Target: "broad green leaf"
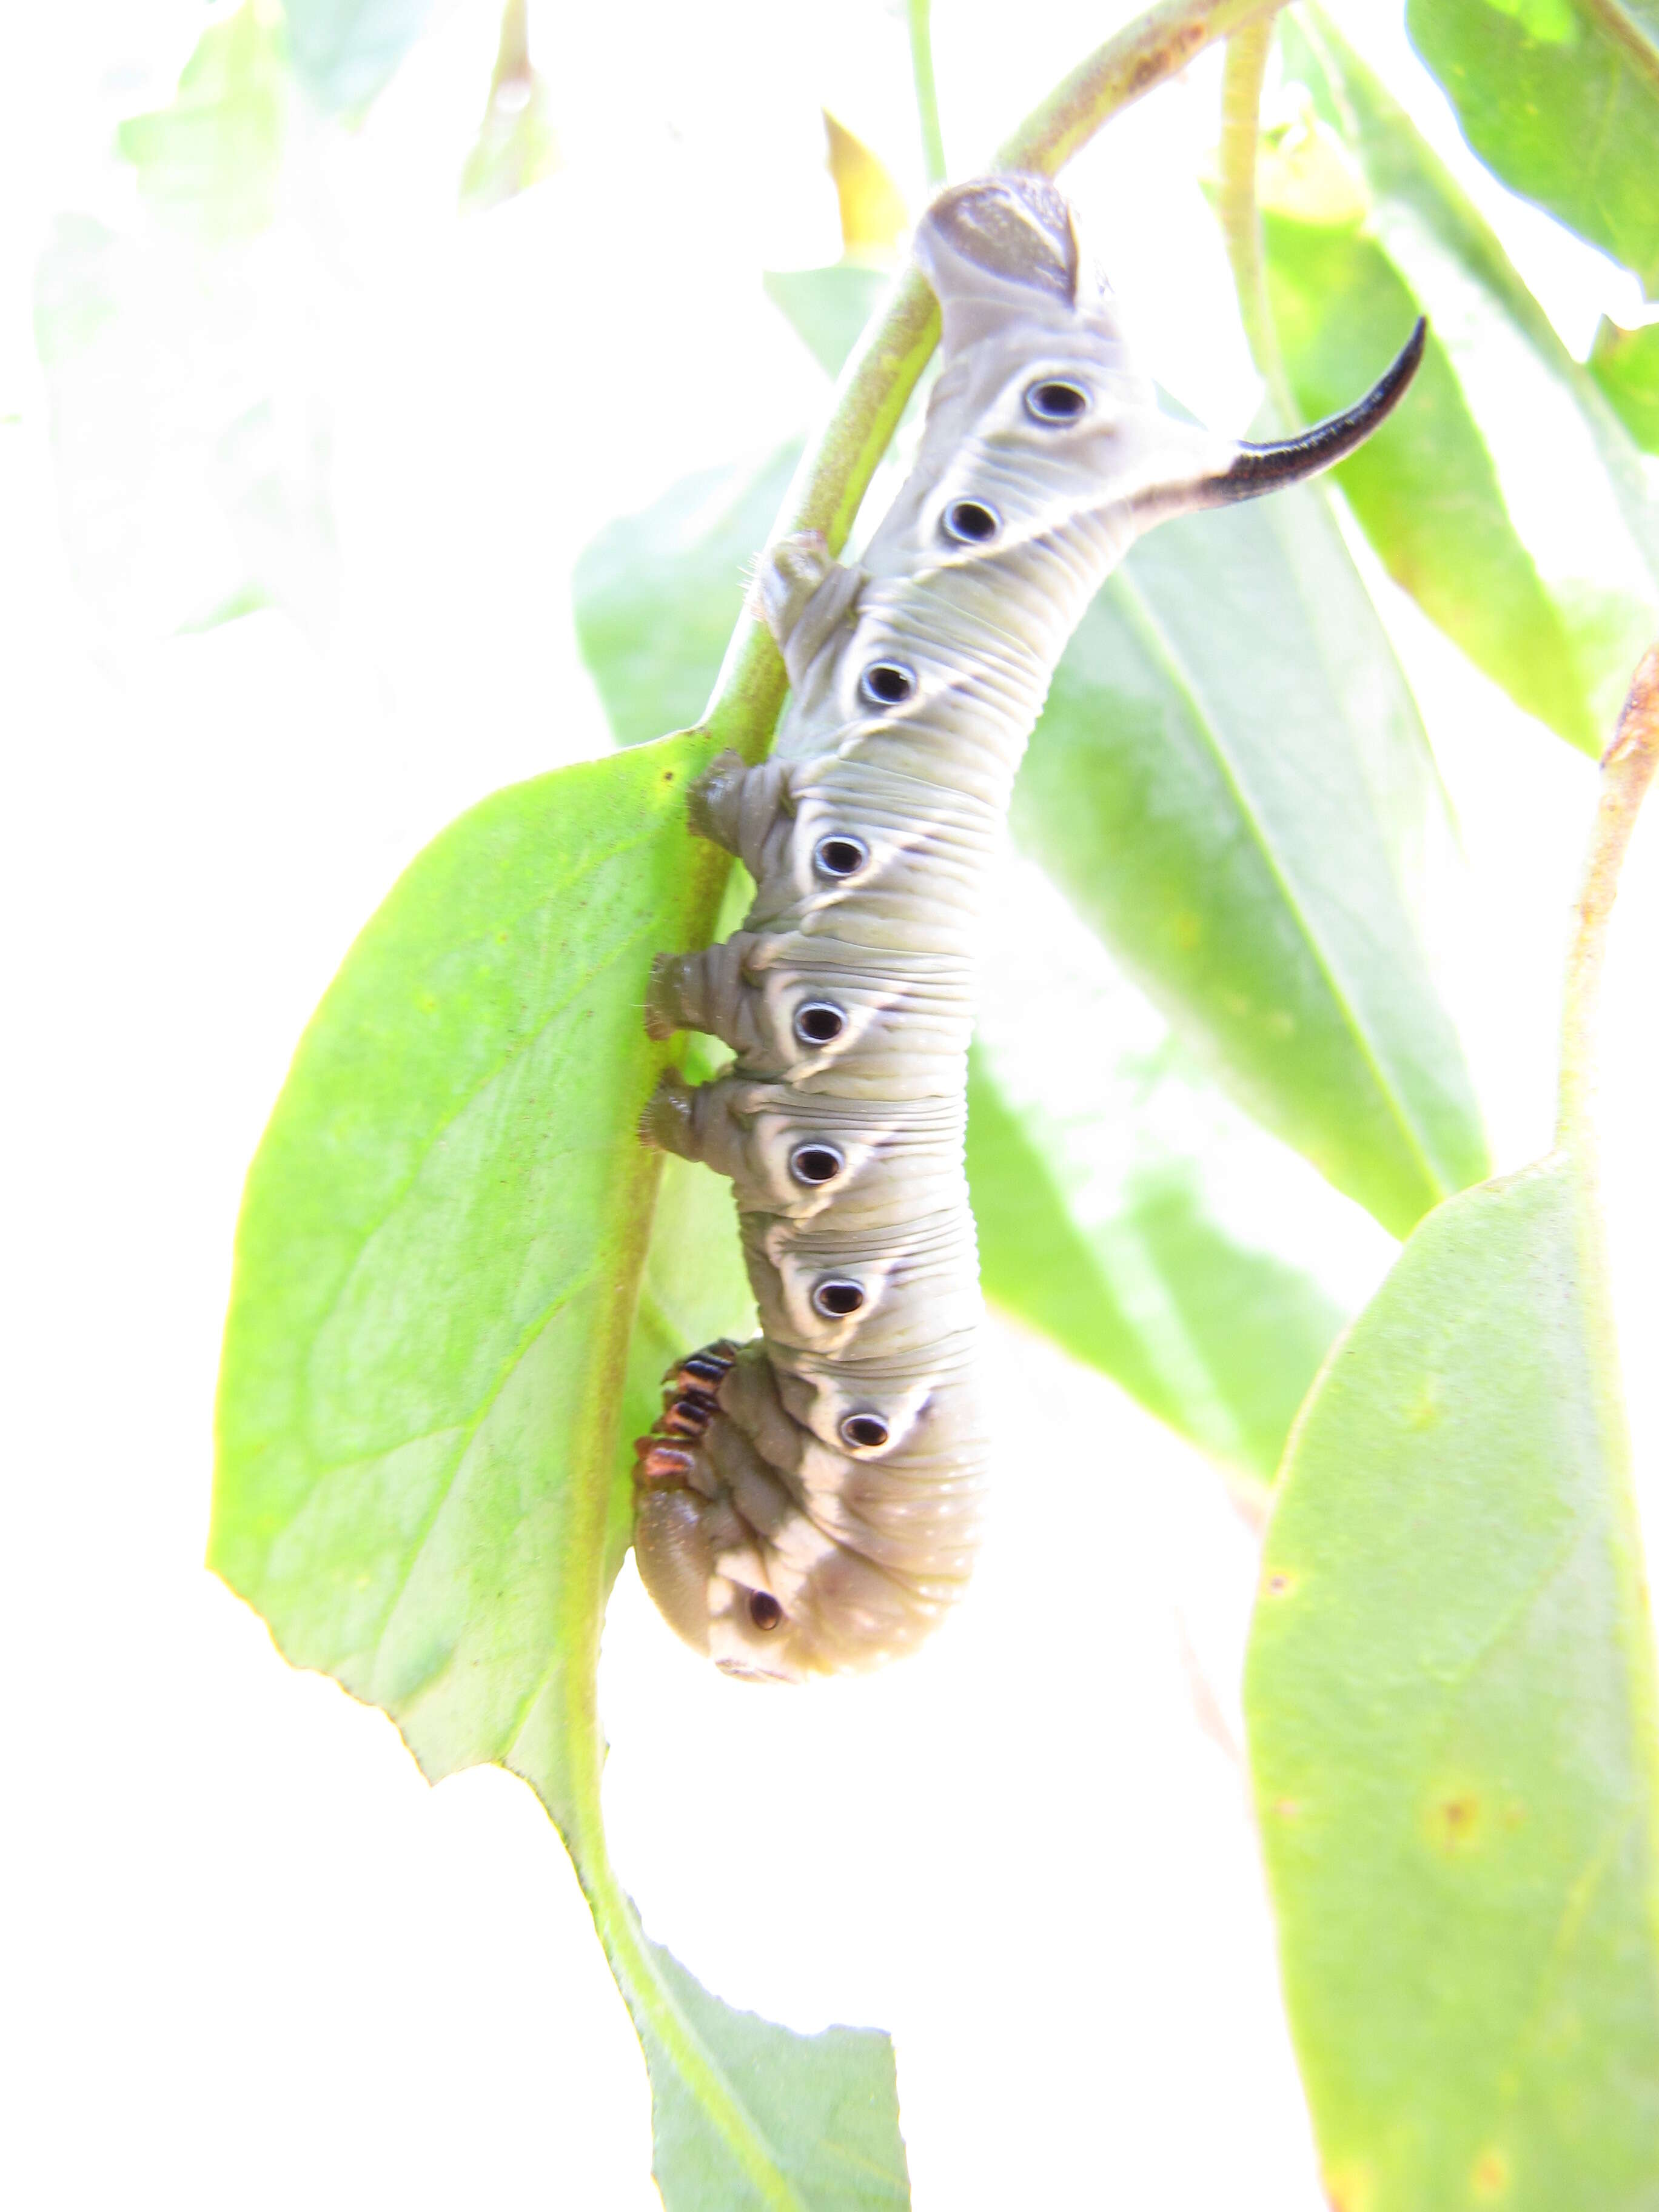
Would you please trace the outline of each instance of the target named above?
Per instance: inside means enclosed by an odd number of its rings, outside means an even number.
[[[1504,509],[1570,640],[1572,666],[1589,719],[1550,716],[1578,744],[1612,724],[1629,669],[1659,623],[1659,505],[1640,453],[1590,372],[1571,358],[1492,232],[1398,105],[1316,7],[1283,21],[1279,41],[1287,77],[1304,85],[1319,121],[1340,134],[1370,203],[1366,229],[1434,330],[1492,463]],[[1505,686],[1538,713],[1561,697],[1557,681],[1510,658]],[[1512,553],[1491,571],[1493,599],[1511,623],[1523,603]],[[1458,641],[1496,675],[1490,629],[1478,651],[1468,614]]]
[[[547,84],[531,63],[528,39],[527,0],[507,0],[489,100],[477,137],[464,166],[459,194],[464,206],[481,211],[514,197],[553,173],[560,165],[560,151]]]
[[[763,288],[829,375],[836,377],[889,283],[881,271],[851,261],[814,269],[764,273]]]
[[[708,471],[682,480],[647,510],[609,524],[580,554],[572,580],[578,639],[619,744],[630,746],[695,721],[702,713],[744,600],[747,574],[770,531],[799,455],[793,443],[761,461]]]
[[[295,73],[323,112],[335,114],[362,110],[384,88],[432,15],[434,0],[281,0],[289,32],[289,49]]]
[[[1421,367],[1407,398],[1383,428],[1334,473],[1357,520],[1394,580],[1521,706],[1585,750],[1599,750],[1597,727],[1569,633],[1506,509],[1496,471],[1447,350],[1431,330]],[[1333,161],[1334,204],[1320,206],[1305,175],[1328,142],[1319,129],[1302,133],[1264,167],[1261,194],[1270,302],[1286,372],[1304,419],[1319,420],[1352,403],[1415,322],[1419,304],[1377,240],[1362,228],[1366,201]],[[1304,211],[1296,217],[1275,211],[1276,198]]]
[[[864,258],[880,266],[890,266],[899,240],[909,224],[903,198],[885,166],[868,147],[825,109],[826,162],[836,186],[844,250],[849,257]]]
[[[264,1615],[292,1662],[324,1670],[393,1717],[428,1777],[489,1761],[523,1775],[561,1826],[647,2051],[655,2087],[659,2174],[668,2203],[805,2208],[903,2203],[903,2171],[883,2038],[802,2039],[728,2013],[647,1947],[608,1865],[600,1822],[594,1673],[604,1607],[626,1522],[617,1422],[658,1164],[634,1133],[661,1053],[644,1039],[638,1016],[652,952],[689,942],[708,896],[708,864],[687,848],[682,799],[709,744],[695,732],[506,790],[465,815],[415,861],[356,944],[305,1036],[250,1174],[240,1223],[221,1382],[211,1565]],[[776,2087],[803,2075],[815,2086],[804,2125],[828,2116],[823,2142],[792,2130]],[[846,2160],[869,2160],[863,2196],[843,2185]]]
[[[1624,744],[1613,755],[1571,975],[1558,1147],[1538,1165],[1458,1196],[1425,1220],[1328,1367],[1296,1430],[1270,1525],[1248,1660],[1246,1706],[1256,1806],[1276,1911],[1288,2008],[1331,2203],[1359,2212],[1500,2203],[1519,2212],[1643,2212],[1659,2200],[1659,1702],[1587,1112],[1592,990],[1621,848],[1659,738],[1659,654],[1647,664],[1650,754]]]
[[[125,120],[118,129],[118,151],[134,167],[140,192],[166,220],[214,246],[251,236],[270,225],[275,213],[285,131],[288,85],[282,28],[265,17],[255,0],[246,0],[233,16],[205,31],[179,77],[176,96],[168,107]]]
[[[1575,1162],[1560,1158],[1455,1199],[1425,1222],[1325,1375],[1297,1431],[1269,1531],[1245,1692],[1255,1796],[1278,1917],[1287,2005],[1332,2202],[1363,2212],[1495,2202],[1520,2212],[1634,2212],[1659,2200],[1659,1808],[1650,1640],[1592,1195]]]
[[[1407,22],[1414,44],[1449,96],[1470,145],[1499,178],[1637,273],[1649,298],[1659,292],[1659,9],[1655,0],[1408,0]]]
[[[1348,1310],[1375,1285],[1394,1250],[1384,1234],[1221,1095],[1038,869],[1023,861],[997,904],[997,925],[987,946],[977,1035],[970,1066],[968,1161],[986,1295],[1113,1378],[1146,1407],[1219,1461],[1261,1481],[1273,1478],[1291,1420]]]
[[[1460,1047],[1430,981],[1389,829],[1407,835],[1419,757],[1410,701],[1365,594],[1310,494],[1291,494],[1160,526],[1107,582],[1063,659],[1014,795],[1014,833],[1244,1106],[1398,1235],[1441,1198],[1486,1172],[1484,1139]]]
[[[1659,455],[1659,323],[1631,331],[1621,330],[1604,317],[1598,328],[1589,365],[1595,380],[1632,438],[1648,453]]]

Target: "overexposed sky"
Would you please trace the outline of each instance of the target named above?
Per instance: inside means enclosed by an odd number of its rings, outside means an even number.
[[[159,2197],[175,2207],[652,2206],[644,2069],[559,1843],[526,1790],[490,1771],[426,1790],[387,1721],[278,1662],[260,1623],[203,1571],[213,1381],[239,1186],[300,1029],[356,931],[417,848],[474,798],[609,743],[568,621],[569,564],[593,530],[693,468],[769,447],[823,404],[824,380],[759,290],[758,271],[832,259],[839,246],[816,117],[829,104],[920,194],[902,9],[866,0],[532,9],[566,166],[516,203],[463,219],[455,184],[484,103],[498,27],[494,4],[451,4],[358,131],[297,125],[272,231],[211,273],[153,224],[111,149],[118,118],[163,101],[211,10],[190,0],[91,0],[11,12],[0,32],[0,704],[10,803],[4,884],[17,1055],[6,1100],[12,1320],[5,1646],[13,1734],[5,1875],[9,2115],[0,2144],[4,2194],[33,2209]],[[1232,1739],[1254,1553],[1210,1469],[1097,1377],[1000,1324],[987,1354],[1000,1444],[991,1538],[971,1601],[933,1648],[891,1675],[779,1698],[720,1680],[675,1645],[626,1570],[609,1626],[602,1679],[613,1855],[651,1929],[721,1995],[805,2027],[848,2019],[895,2031],[917,2207],[933,2212],[1029,2203],[1317,2212],[1309,2136],[1278,2006],[1269,1926]],[[1384,585],[1379,590],[1437,744],[1468,866],[1436,874],[1446,970],[1505,1166],[1547,1141],[1559,957],[1595,785],[1590,765],[1521,715]],[[1215,136],[1215,56],[1115,125],[1071,181],[1157,374],[1218,426],[1242,428],[1258,398],[1196,170]],[[1659,820],[1633,854],[1608,978],[1605,1165],[1643,1463],[1659,1444],[1651,1364],[1659,1184],[1650,1158]],[[937,0],[939,89],[952,161],[975,161],[1109,27],[1109,9]],[[83,463],[67,516],[31,319],[40,272],[64,267],[66,216],[104,227],[120,315],[94,386],[71,395]],[[1577,351],[1602,310],[1638,319],[1631,280],[1486,184],[1376,5],[1361,11],[1422,125],[1471,185]],[[244,559],[209,457],[228,422],[248,419],[287,501],[261,544],[283,605],[195,632]],[[1388,1261],[1387,1240],[1286,1156],[1277,1182],[1297,1240],[1357,1293]]]

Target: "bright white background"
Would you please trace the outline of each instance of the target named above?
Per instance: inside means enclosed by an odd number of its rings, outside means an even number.
[[[260,1623],[203,1571],[216,1350],[240,1182],[299,1030],[353,933],[417,848],[473,798],[608,741],[569,633],[568,564],[592,530],[690,468],[765,446],[823,400],[823,380],[758,291],[758,269],[829,260],[838,248],[816,112],[830,104],[919,192],[901,16],[878,1],[726,0],[533,13],[566,167],[516,204],[463,221],[455,182],[483,108],[497,29],[493,0],[450,7],[357,133],[301,131],[278,222],[213,297],[144,215],[110,147],[118,118],[163,102],[208,14],[187,0],[90,0],[9,12],[0,38],[0,650],[9,1004],[4,1655],[8,1730],[0,2191],[18,2206],[652,2206],[644,2070],[557,1838],[520,1784],[483,1771],[427,1790],[387,1721],[278,1662]],[[917,2206],[932,2212],[1031,2203],[1316,2211],[1318,2199],[1235,1746],[1252,1547],[1208,1469],[1097,1378],[1002,1328],[988,1354],[1000,1444],[992,1535],[971,1602],[932,1651],[884,1679],[783,1698],[720,1681],[678,1649],[626,1572],[611,1613],[603,1677],[614,1854],[650,1928],[723,1996],[807,2028],[839,2018],[894,2030]],[[1390,602],[1458,811],[1469,867],[1448,984],[1475,1055],[1502,1165],[1547,1140],[1558,972],[1594,775]],[[1215,131],[1213,57],[1123,121],[1073,178],[1095,238],[1164,381],[1218,425],[1242,428],[1257,398],[1193,166]],[[102,397],[111,441],[91,571],[70,572],[29,301],[55,216],[79,209],[131,242],[136,337]],[[1609,1206],[1639,1449],[1651,1466],[1658,1182],[1651,1162],[1653,979],[1659,971],[1659,818],[1631,862],[1609,986],[1605,1085]],[[198,434],[264,378],[325,477],[331,512],[283,610],[186,635],[222,564]],[[939,0],[939,80],[953,161],[965,167],[1107,27],[1109,9]],[[1601,307],[1638,319],[1626,279],[1480,180],[1431,87],[1412,96],[1580,352]]]

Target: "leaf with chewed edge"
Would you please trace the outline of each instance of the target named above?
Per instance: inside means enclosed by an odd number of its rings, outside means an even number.
[[[600,1819],[594,1678],[604,1608],[629,1525],[618,1412],[659,1163],[636,1141],[636,1118],[662,1059],[638,1018],[652,952],[687,941],[713,860],[686,848],[683,797],[711,741],[692,732],[510,787],[465,814],[414,861],[356,942],[307,1031],[247,1179],[221,1378],[211,1564],[264,1617],[292,1662],[324,1670],[392,1717],[429,1778],[489,1761],[529,1780],[562,1830],[647,2052],[653,2081],[659,2178],[670,2206],[760,2206],[800,2212],[907,2201],[889,2045],[879,2034],[804,2039],[720,2006],[647,1943],[608,1863]]]
[[[1659,744],[1659,654],[1651,655],[1608,771],[1570,987],[1557,1148],[1539,1164],[1459,1196],[1429,1217],[1331,1362],[1294,1435],[1267,1542],[1245,1681],[1251,1769],[1275,1910],[1289,2014],[1332,2203],[1356,2212],[1499,2202],[1516,2212],[1644,2212],[1659,2200],[1659,1703],[1587,1108],[1595,983],[1620,854]]]

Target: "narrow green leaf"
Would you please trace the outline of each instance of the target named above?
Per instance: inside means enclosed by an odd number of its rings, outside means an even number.
[[[1448,352],[1431,329],[1422,365],[1407,397],[1383,428],[1334,473],[1357,519],[1394,580],[1521,706],[1585,750],[1599,750],[1596,724],[1570,635],[1508,513],[1493,464]],[[1350,404],[1417,318],[1420,305],[1377,240],[1363,231],[1358,216],[1339,202],[1336,221],[1302,221],[1273,211],[1271,167],[1262,193],[1269,293],[1276,333],[1295,399],[1304,420],[1318,420]],[[1296,204],[1310,205],[1306,188],[1296,189]]]
[[[434,0],[281,0],[289,32],[289,46],[294,72],[325,114],[361,111],[386,86],[406,53],[423,31],[433,11]]]
[[[1589,1012],[1620,855],[1659,739],[1659,655],[1647,664],[1647,743],[1614,754],[1571,968],[1558,1149],[1536,1166],[1457,1197],[1424,1223],[1326,1370],[1294,1436],[1268,1537],[1247,1668],[1246,1706],[1255,1797],[1278,1919],[1288,2007],[1332,2203],[1358,2212],[1501,2203],[1518,2212],[1638,2212],[1659,2201],[1659,1702],[1587,1113]]]
[[[1470,145],[1499,178],[1637,273],[1650,298],[1659,284],[1659,8],[1653,0],[1408,0],[1407,22],[1413,43],[1450,98]]]
[[[282,28],[264,18],[254,0],[246,0],[233,16],[205,31],[179,77],[176,97],[167,108],[124,120],[118,130],[118,149],[136,172],[139,191],[167,222],[214,246],[248,237],[266,228],[274,217],[285,132],[288,86]]]
[[[1659,502],[1632,436],[1589,370],[1572,359],[1488,227],[1401,108],[1319,10],[1310,6],[1281,25],[1280,42],[1287,76],[1304,86],[1316,118],[1342,137],[1369,207],[1367,229],[1434,330],[1491,461],[1505,514],[1539,577],[1570,643],[1576,691],[1586,702],[1588,720],[1563,709],[1560,677],[1546,672],[1555,654],[1553,625],[1543,628],[1547,668],[1515,658],[1513,629],[1524,610],[1524,587],[1511,550],[1498,566],[1491,528],[1481,530],[1492,607],[1504,609],[1503,635],[1481,629],[1471,609],[1459,612],[1458,641],[1534,712],[1542,712],[1578,744],[1613,721],[1630,667],[1659,623]],[[1407,537],[1378,548],[1408,584],[1421,569]],[[1443,577],[1434,586],[1442,608],[1451,591]],[[1509,661],[1507,676],[1493,665],[1500,644]]]
[[[765,272],[762,282],[768,294],[829,375],[836,377],[888,286],[889,279],[878,270],[854,262],[843,262],[816,269]]]
[[[804,2039],[727,2012],[646,1945],[606,1860],[599,1808],[599,1743],[593,1684],[603,1610],[628,1521],[617,1422],[658,1163],[637,1144],[634,1127],[660,1058],[638,1019],[651,954],[690,940],[710,863],[687,850],[682,801],[710,741],[691,733],[507,789],[465,815],[416,860],[356,943],[307,1032],[251,1171],[240,1222],[221,1382],[211,1565],[264,1615],[292,1662],[324,1670],[392,1716],[429,1777],[495,1761],[527,1778],[562,1828],[647,2052],[656,2094],[659,2172],[668,2203],[800,2208],[903,2203],[902,2166],[884,2038]],[[776,2081],[806,2078],[827,2138],[804,2148],[776,2112]],[[864,2195],[842,2186],[845,2162],[870,2155]]]
[[[1441,1198],[1486,1172],[1486,1149],[1457,1038],[1433,990],[1385,825],[1407,830],[1420,761],[1413,710],[1362,587],[1343,556],[1332,557],[1310,495],[1280,497],[1164,526],[1138,545],[1096,601],[1063,659],[1014,795],[1014,833],[1247,1109],[1399,1235]]]
[[[1176,1162],[1136,1174],[1103,1222],[1085,1228],[1070,1175],[1054,1161],[1041,1118],[1022,1116],[1000,1091],[981,1048],[970,1070],[968,1164],[986,1297],[1114,1380],[1153,1413],[1220,1460],[1266,1483],[1273,1478],[1294,1416],[1344,1316],[1315,1281],[1273,1254],[1240,1245],[1210,1218],[1194,1164]]]
[[[1374,1224],[1230,1102],[1035,865],[1016,860],[988,947],[970,1073],[968,1161],[986,1295],[1106,1374],[1204,1451],[1249,1478],[1271,1480],[1295,1414],[1346,1313],[1379,1281],[1395,1248]]]
[[[461,173],[460,196],[463,207],[481,211],[513,198],[553,173],[560,167],[561,155],[547,83],[532,64],[528,38],[527,0],[507,0],[489,94],[483,120]]]
[[[632,746],[673,727],[689,726],[701,714],[744,601],[747,574],[773,524],[801,450],[793,442],[763,460],[703,471],[679,482],[647,509],[608,525],[580,555],[573,578],[574,611],[579,641],[619,744]]]
[[[1659,322],[1632,331],[1621,330],[1604,317],[1598,328],[1589,364],[1592,374],[1632,438],[1648,453],[1659,455]]]

